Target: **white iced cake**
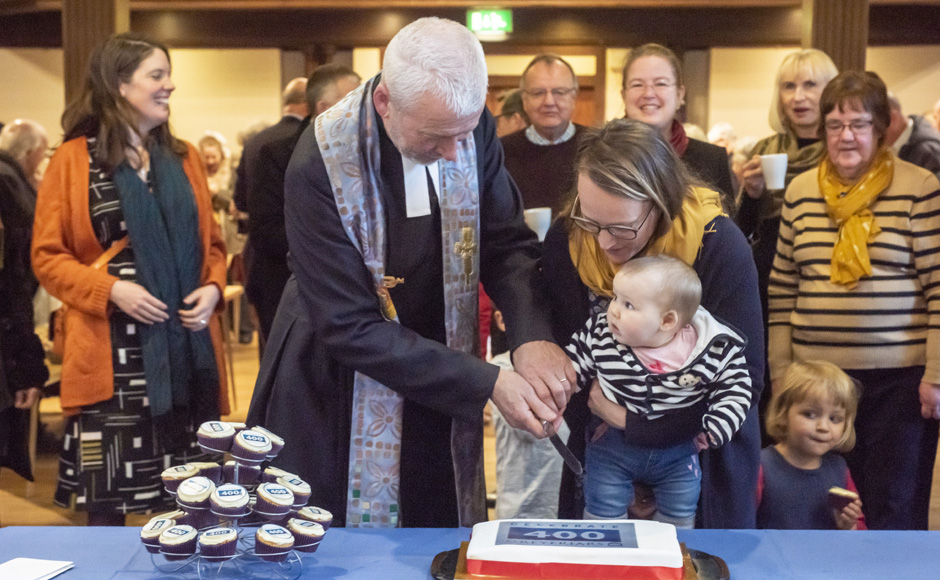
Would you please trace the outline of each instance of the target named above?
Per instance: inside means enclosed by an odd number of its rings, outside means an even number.
[[[467,572],[471,575],[517,578],[562,579],[629,578],[633,580],[681,580],[683,576],[683,558],[674,526],[646,520],[499,520],[475,524],[466,553]]]

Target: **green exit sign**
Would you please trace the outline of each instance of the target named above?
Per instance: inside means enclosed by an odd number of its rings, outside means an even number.
[[[470,30],[475,33],[508,33],[513,31],[512,10],[468,10],[467,17],[467,25]]]

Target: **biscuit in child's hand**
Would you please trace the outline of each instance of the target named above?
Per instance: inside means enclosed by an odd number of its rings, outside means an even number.
[[[828,491],[828,503],[830,507],[835,510],[840,511],[847,506],[859,498],[858,494],[840,487],[831,487]]]

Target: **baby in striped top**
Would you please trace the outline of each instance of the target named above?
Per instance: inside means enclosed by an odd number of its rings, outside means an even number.
[[[700,306],[701,284],[694,270],[682,261],[664,254],[631,259],[620,267],[613,280],[613,296],[606,311],[595,315],[574,335],[567,349],[577,372],[580,388],[590,388],[596,379],[600,388],[592,390],[589,404],[599,424],[585,451],[585,518],[624,519],[634,495],[634,483],[639,482],[652,486],[658,507],[654,519],[686,528],[693,527],[701,480],[698,451],[708,446],[719,447],[729,440],[740,427],[752,402],[752,386],[743,352],[747,338],[715,318]]]

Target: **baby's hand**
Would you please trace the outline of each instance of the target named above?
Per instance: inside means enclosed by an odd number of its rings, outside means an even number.
[[[841,530],[852,530],[857,529],[857,522],[862,513],[862,504],[860,498],[846,505],[841,511],[834,511],[837,528]]]
[[[597,379],[595,378],[592,383],[590,389],[588,402],[588,406],[592,413],[600,418],[607,424],[618,429],[624,429],[626,425],[626,409],[609,400],[605,397]]]
[[[695,446],[697,451],[702,451],[709,448],[708,438],[707,433],[703,432],[697,435],[694,439]]]

